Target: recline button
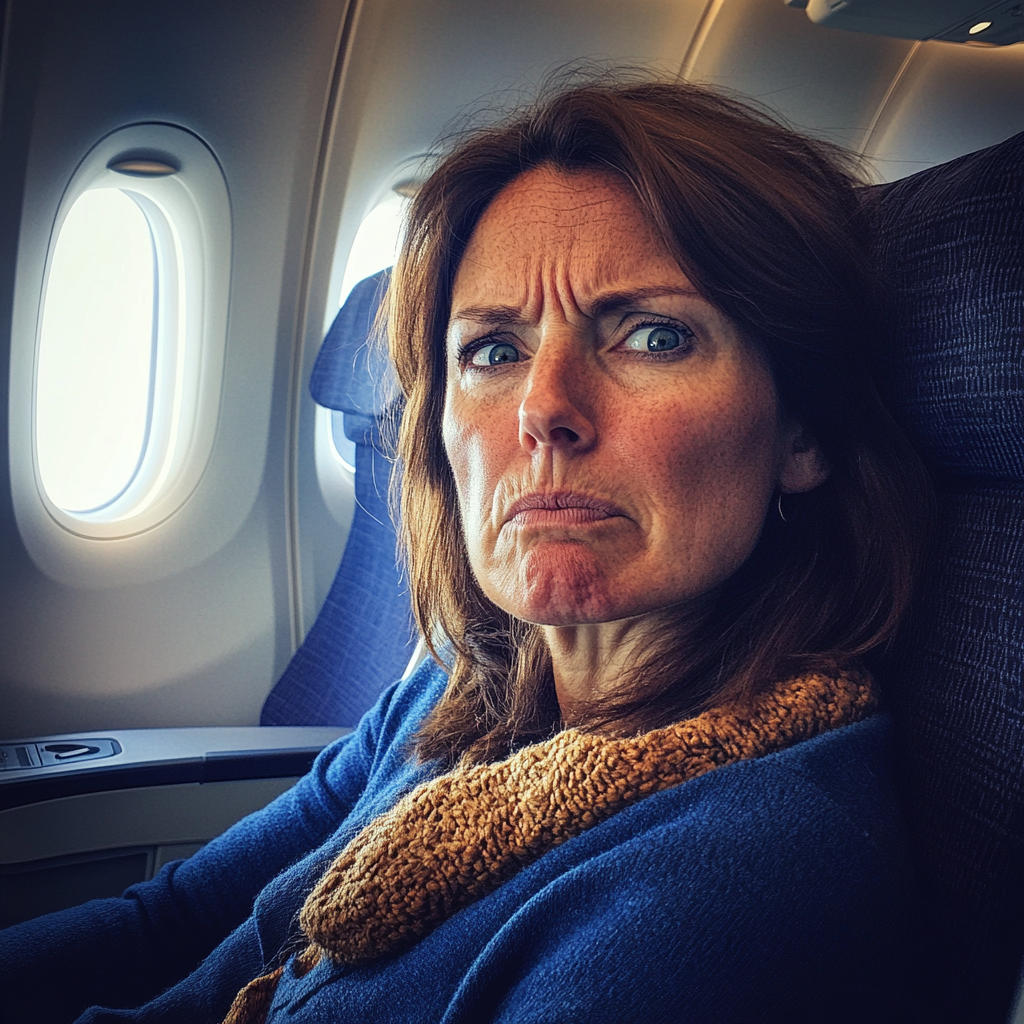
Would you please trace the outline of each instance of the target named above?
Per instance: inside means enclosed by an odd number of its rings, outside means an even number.
[[[56,760],[66,760],[100,753],[100,747],[74,743],[54,743],[44,745],[42,749],[53,754]]]
[[[34,743],[0,745],[0,770],[17,770],[40,767],[42,763],[37,747]]]
[[[70,766],[82,762],[111,757],[122,752],[120,744],[113,738],[91,737],[79,739],[73,738],[49,741],[36,743],[43,767],[62,765]]]

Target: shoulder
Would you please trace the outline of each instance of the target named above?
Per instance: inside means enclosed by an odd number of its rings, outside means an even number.
[[[691,838],[698,834],[708,849],[728,850],[730,863],[737,867],[748,862],[761,871],[766,859],[800,871],[810,884],[812,880],[841,879],[844,894],[861,887],[877,888],[880,881],[899,887],[908,881],[908,860],[902,815],[892,783],[893,726],[888,714],[881,713],[762,758],[734,763],[662,794],[637,807],[638,833],[664,832],[666,844],[684,834]]]
[[[386,688],[373,706],[363,717],[353,732],[337,740],[323,751],[313,769],[313,774],[319,776],[329,788],[335,788],[344,776],[353,772],[353,763],[358,762],[360,772],[367,781],[387,779],[414,771],[412,745],[416,733],[443,693],[447,683],[446,671],[427,658],[413,673]],[[424,773],[415,771],[417,778]]]
[[[879,715],[760,759],[738,762],[649,797],[546,854],[509,887],[549,905],[561,904],[583,915],[613,905],[648,928],[659,918],[672,933],[715,938],[733,932],[766,939],[816,921],[827,930],[829,915],[845,915],[869,928],[875,910],[887,921],[906,910],[912,885],[902,817],[890,781],[891,724],[886,715]]]
[[[787,960],[815,962],[819,971],[828,969],[816,950],[820,943],[832,947],[826,959],[834,967],[836,951],[845,948],[844,956],[878,964],[877,951],[909,933],[914,887],[902,815],[891,782],[891,724],[885,715],[877,715],[766,757],[729,766],[667,794],[662,808],[651,802],[649,827],[641,828],[612,855],[615,860],[641,860],[674,890],[688,893],[679,910],[706,938],[712,949],[728,934],[753,957],[764,947],[787,951]],[[700,851],[692,862],[680,860],[680,850]]]
[[[728,766],[647,799],[545,857],[519,880],[525,892],[507,894],[512,915],[479,963],[489,988],[511,961],[520,960],[519,977],[502,994],[527,1019],[573,992],[613,1011],[611,1018],[672,1021],[888,1019],[912,971],[912,890],[899,813],[889,785],[889,721],[882,714],[773,755]],[[589,1019],[582,1004],[563,1019]]]
[[[897,827],[896,840],[902,835],[902,818],[892,782],[894,743],[894,727],[890,716],[883,711],[857,723],[833,730],[766,757],[738,763],[721,772],[710,789],[726,794],[735,790],[753,804],[766,803],[796,823],[811,815],[825,813],[865,838],[880,825]]]

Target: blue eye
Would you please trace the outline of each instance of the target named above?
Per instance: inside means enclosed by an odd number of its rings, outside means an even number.
[[[686,344],[694,335],[686,328],[678,328],[666,325],[655,324],[643,326],[632,333],[626,341],[626,347],[633,350],[651,352],[663,352],[676,349]]]
[[[497,342],[483,345],[471,354],[471,364],[475,366],[491,366],[520,361],[520,353],[515,346],[507,342]]]

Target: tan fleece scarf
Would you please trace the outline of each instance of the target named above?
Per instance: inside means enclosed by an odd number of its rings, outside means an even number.
[[[296,974],[305,974],[324,954],[342,965],[361,965],[409,947],[462,908],[487,895],[552,848],[602,822],[634,802],[734,762],[760,757],[869,716],[877,704],[871,678],[867,673],[848,672],[834,678],[816,673],[783,682],[742,709],[716,708],[688,720],[635,737],[613,738],[566,729],[551,739],[522,749],[501,763],[456,766],[450,773],[423,783],[363,829],[338,856],[308,896],[299,916],[310,944],[297,959]],[[264,1024],[282,968],[254,980],[239,992],[224,1024]]]

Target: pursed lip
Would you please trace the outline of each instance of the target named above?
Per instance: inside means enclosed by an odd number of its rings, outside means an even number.
[[[593,496],[570,491],[531,493],[520,498],[511,505],[505,517],[506,523],[526,524],[531,521],[563,522],[567,525],[594,522],[610,518],[626,516],[624,511],[613,503]]]

